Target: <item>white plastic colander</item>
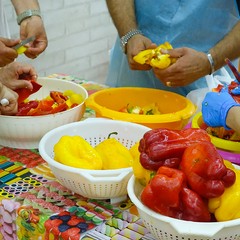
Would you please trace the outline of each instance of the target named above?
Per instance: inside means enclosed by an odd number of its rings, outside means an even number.
[[[146,227],[157,239],[162,240],[240,240],[240,219],[222,222],[212,222],[204,223],[188,221],[180,220],[165,216],[155,212],[150,209],[144,205],[141,201],[139,197],[143,189],[143,187],[136,178],[132,176],[129,181],[127,188],[129,197],[133,203],[137,208],[140,216],[144,223]]]
[[[66,187],[76,193],[88,198],[101,199],[114,199],[127,196],[127,185],[128,181],[132,175],[132,168],[125,168],[113,170],[89,170],[71,167],[62,164],[54,160],[54,154],[53,150],[54,146],[63,135],[73,136],[78,135],[82,137],[93,146],[94,146],[106,139],[111,132],[117,132],[118,134],[113,136],[125,146],[129,149],[133,145],[142,138],[144,133],[150,130],[150,128],[140,125],[134,123],[130,123],[122,121],[94,118],[92,119],[88,119],[80,122],[70,123],[52,130],[43,136],[39,145],[39,151],[43,159],[47,162],[56,178]]]

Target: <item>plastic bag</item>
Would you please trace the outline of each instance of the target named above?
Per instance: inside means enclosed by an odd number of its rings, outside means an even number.
[[[234,80],[223,66],[218,72],[219,73],[222,75],[216,75],[214,74],[205,76],[208,87],[194,90],[189,92],[186,97],[194,103],[196,107],[196,113],[200,112],[202,107],[202,102],[207,92],[213,91],[212,90],[212,89],[217,87],[220,84],[224,85],[229,84]]]

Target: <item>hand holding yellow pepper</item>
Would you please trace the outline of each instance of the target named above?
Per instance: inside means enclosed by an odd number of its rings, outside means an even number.
[[[170,55],[168,54],[163,54],[161,53],[161,49],[166,49],[166,50],[170,49],[174,49],[173,48],[169,42],[165,42],[164,44],[160,44],[157,48],[153,49],[149,49],[142,51],[135,56],[133,57],[134,61],[135,61],[140,64],[148,64],[152,66],[160,69],[164,69],[171,65],[172,63],[176,62],[176,59],[174,58],[170,58]]]

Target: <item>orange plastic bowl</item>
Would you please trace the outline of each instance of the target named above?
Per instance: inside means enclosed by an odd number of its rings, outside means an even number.
[[[212,143],[219,149],[221,149],[233,152],[240,153],[240,142],[237,142],[223,139],[210,135]],[[202,113],[200,112],[194,116],[192,122],[192,127],[195,128],[202,128],[202,126],[204,122],[202,117]]]
[[[112,88],[101,90],[89,96],[89,97],[86,101],[86,106],[96,111],[96,117],[109,118],[115,120],[119,120],[131,122],[141,124],[151,128],[160,128],[181,129],[187,124],[189,120],[196,110],[195,105],[191,101],[184,97],[178,94],[167,91],[160,90],[156,89],[147,88],[129,87],[121,87],[117,88]],[[143,115],[120,112],[119,110],[125,107],[129,104],[133,106],[145,107],[154,103],[158,104],[159,110],[162,114],[156,115]]]

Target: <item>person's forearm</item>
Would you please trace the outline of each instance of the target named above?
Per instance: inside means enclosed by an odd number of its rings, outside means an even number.
[[[14,7],[17,15],[29,9],[36,10],[40,9],[39,4],[37,0],[11,0]]]
[[[238,22],[230,32],[210,50],[210,52],[214,60],[214,65],[216,71],[226,64],[225,62],[225,58],[229,58],[231,60],[237,59],[240,55],[240,21],[238,21]]]
[[[236,106],[237,107],[233,107],[229,110],[226,121],[227,126],[240,134],[240,107]]]
[[[121,37],[131,30],[137,28],[134,5],[134,0],[106,0],[107,5],[114,24],[117,30],[120,37]]]

